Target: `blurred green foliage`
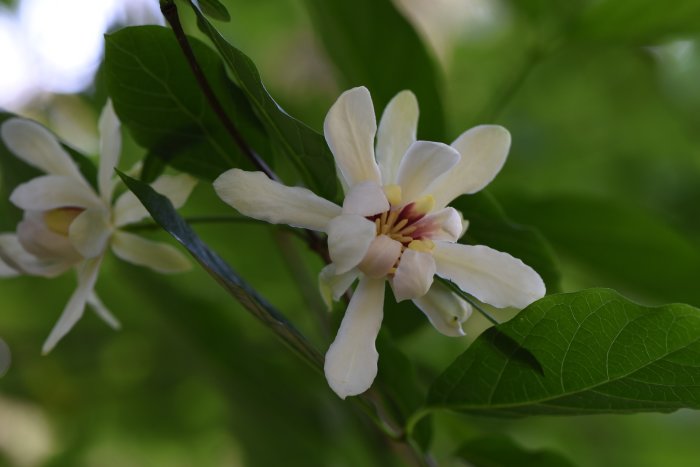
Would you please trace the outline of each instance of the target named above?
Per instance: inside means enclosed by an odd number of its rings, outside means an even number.
[[[214,23],[227,39],[253,59],[270,93],[293,115],[319,131],[325,112],[342,89],[363,79],[378,80],[381,90],[377,113],[393,92],[417,80],[434,79],[439,102],[420,101],[426,133],[444,132],[446,142],[476,123],[501,123],[511,131],[514,143],[506,167],[490,187],[511,220],[538,228],[551,245],[561,271],[563,290],[609,285],[646,304],[683,301],[699,306],[697,274],[700,239],[700,101],[700,26],[697,0],[681,0],[670,5],[649,0],[499,1],[491,16],[481,16],[480,35],[466,34],[475,23],[464,23],[439,71],[395,67],[389,72],[383,68],[394,37],[411,37],[403,53],[416,46],[410,30],[393,31],[385,23],[362,21],[375,5],[362,1],[366,10],[330,19],[363,41],[360,58],[377,49],[369,70],[354,70],[367,62],[344,55],[334,56],[328,30],[333,23],[318,24],[319,2],[227,0],[230,23]],[[310,466],[402,465],[396,449],[377,436],[367,419],[329,392],[323,379],[295,358],[199,269],[174,277],[159,276],[110,258],[96,286],[106,304],[121,319],[124,329],[115,334],[90,313],[48,358],[38,353],[75,283],[70,275],[54,280],[23,278],[0,281],[0,336],[13,350],[13,366],[0,382],[0,465],[93,466],[153,466],[289,465]],[[699,414],[683,410],[673,415],[602,416],[497,420],[438,412],[434,417],[433,452],[442,466],[465,441],[503,432],[528,449],[553,448],[581,466],[691,466],[698,460]],[[329,337],[318,326],[281,255],[274,228],[251,225],[197,225],[197,232],[278,309],[283,310],[319,348],[325,348]],[[476,316],[467,340],[445,339],[425,324],[394,334],[400,348],[416,366],[416,383],[421,391],[469,344],[482,325]],[[185,209],[185,215],[230,213],[203,183]],[[294,239],[312,279],[322,264]],[[137,161],[145,152],[127,141],[127,161]],[[28,423],[31,432],[18,444],[8,436]],[[99,109],[105,100],[87,92],[84,98]],[[186,13],[188,33],[198,34],[192,15]],[[387,320],[404,321],[398,310],[389,310]],[[422,63],[430,51],[416,49]],[[409,393],[405,405],[416,404]]]

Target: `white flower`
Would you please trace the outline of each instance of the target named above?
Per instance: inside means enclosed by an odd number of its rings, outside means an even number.
[[[0,234],[0,257],[8,266],[6,275],[11,275],[13,270],[23,274],[47,277],[55,277],[74,267],[77,271],[78,285],[42,348],[46,354],[64,337],[82,316],[86,303],[112,327],[119,328],[119,323],[101,302],[93,290],[103,258],[109,247],[121,259],[162,272],[177,272],[187,270],[190,265],[184,255],[168,244],[152,241],[119,229],[147,217],[148,213],[135,196],[128,191],[118,197],[112,206],[113,192],[117,182],[113,173],[118,163],[121,150],[120,124],[109,101],[100,117],[100,161],[98,170],[96,191],[80,172],[77,165],[52,133],[37,123],[19,118],[8,119],[0,129],[1,137],[9,150],[26,163],[46,173],[16,187],[10,198],[11,202],[24,211],[23,219],[17,226],[16,234]],[[176,207],[183,205],[197,181],[188,175],[169,176],[164,174],[152,184],[155,189],[170,198]]]
[[[335,340],[326,354],[325,373],[330,386],[342,398],[364,392],[376,377],[378,356],[375,345],[383,315],[384,281],[388,280],[398,301],[410,299],[420,308],[437,330],[449,336],[464,335],[461,324],[472,312],[467,303],[432,278],[435,274],[450,280],[481,301],[497,307],[524,307],[546,294],[544,283],[537,273],[518,259],[485,246],[456,244],[465,229],[461,213],[446,205],[458,196],[478,192],[493,179],[505,161],[510,144],[510,135],[503,127],[489,125],[479,126],[465,132],[450,146],[440,143],[416,140],[418,108],[415,96],[409,91],[400,92],[388,105],[377,128],[371,96],[366,88],[358,87],[343,93],[329,111],[324,124],[324,133],[335,159],[338,175],[346,193],[342,207],[319,197],[304,188],[284,186],[269,179],[262,173],[232,169],[221,175],[213,184],[222,199],[245,215],[270,222],[286,224],[327,233],[331,262],[320,274],[321,286],[337,301],[355,280],[359,280]]]

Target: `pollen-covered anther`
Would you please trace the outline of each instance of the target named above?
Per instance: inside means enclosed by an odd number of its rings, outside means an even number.
[[[402,191],[401,186],[394,184],[390,185],[387,185],[383,187],[384,192],[387,199],[392,206],[400,206],[402,199]]]
[[[74,207],[64,207],[62,208],[58,208],[47,211],[43,214],[44,223],[52,232],[68,237],[70,226],[77,216],[81,214],[84,210],[84,208]]]
[[[408,248],[416,251],[423,252],[431,252],[435,247],[435,243],[428,238],[420,240],[414,240],[409,243]]]

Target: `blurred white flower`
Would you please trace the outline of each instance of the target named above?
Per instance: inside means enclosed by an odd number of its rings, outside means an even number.
[[[324,125],[324,133],[335,159],[338,175],[345,190],[345,198],[342,207],[319,197],[304,188],[284,186],[271,180],[261,173],[232,169],[221,175],[213,184],[222,199],[245,215],[273,223],[281,223],[327,233],[331,262],[320,274],[321,287],[337,301],[355,280],[359,280],[335,340],[326,354],[325,373],[330,386],[341,398],[361,393],[370,387],[376,375],[378,356],[375,343],[383,316],[384,281],[388,280],[398,301],[410,299],[420,308],[437,330],[449,336],[464,335],[461,324],[472,313],[469,305],[433,279],[435,274],[450,280],[481,301],[497,307],[524,307],[545,295],[545,285],[537,273],[518,259],[485,246],[456,244],[465,230],[462,214],[447,205],[458,196],[478,192],[493,179],[504,163],[510,146],[510,135],[503,127],[489,125],[479,126],[465,132],[450,146],[440,143],[416,140],[418,105],[411,91],[402,91],[388,104],[378,128],[370,95],[366,88],[358,87],[343,93],[328,112]]]
[[[15,234],[9,233],[0,234],[0,258],[13,270],[23,274],[47,277],[55,277],[74,267],[77,271],[78,285],[43,347],[43,353],[49,352],[70,330],[81,317],[87,304],[112,327],[119,328],[119,323],[101,302],[93,290],[103,258],[109,247],[121,259],[165,273],[185,271],[191,266],[185,256],[170,245],[152,241],[119,229],[147,217],[148,213],[135,196],[128,191],[120,195],[112,205],[113,192],[117,182],[112,173],[118,163],[121,150],[120,124],[109,101],[100,118],[100,160],[97,177],[97,191],[82,175],[77,165],[53,134],[37,123],[25,119],[13,118],[6,121],[0,129],[0,135],[8,149],[26,163],[46,173],[16,187],[10,198],[11,202],[24,211],[23,220],[19,223]],[[183,206],[197,180],[185,174],[173,176],[163,175],[152,184],[155,189],[169,198],[176,207]]]

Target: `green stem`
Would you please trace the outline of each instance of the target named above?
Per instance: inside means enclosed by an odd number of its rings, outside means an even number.
[[[473,297],[465,292],[458,286],[452,282],[446,279],[436,276],[438,280],[444,284],[448,287],[455,293],[459,296],[466,301],[489,321],[496,326],[500,324],[500,322],[484,309],[481,306]]]

